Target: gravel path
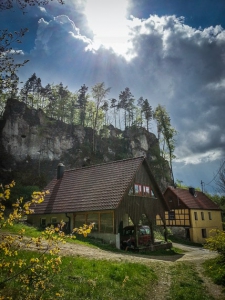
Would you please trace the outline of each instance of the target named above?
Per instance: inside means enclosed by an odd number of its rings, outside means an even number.
[[[194,264],[195,268],[203,282],[205,288],[208,294],[209,294],[216,300],[225,300],[225,295],[222,291],[222,287],[215,284],[207,277],[205,277],[203,268],[202,264],[206,259],[215,258],[217,254],[208,250],[202,248],[190,246],[182,245],[174,243],[173,244],[174,247],[181,249],[185,251],[183,255],[167,256],[152,256],[141,254],[137,254],[130,252],[115,253],[97,248],[93,248],[78,244],[73,244],[67,243],[60,246],[61,251],[60,255],[79,256],[86,257],[92,259],[99,259],[116,261],[121,262],[141,263],[153,268],[156,272],[159,279],[157,283],[149,295],[149,299],[154,300],[160,300],[165,299],[166,294],[169,289],[171,280],[170,275],[169,267],[175,263],[180,262],[185,262]]]

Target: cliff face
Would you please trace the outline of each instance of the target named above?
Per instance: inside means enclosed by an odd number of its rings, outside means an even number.
[[[10,180],[18,177],[22,184],[36,184],[43,185],[55,176],[55,170],[58,163],[63,162],[67,169],[92,164],[139,156],[143,155],[147,158],[158,181],[161,186],[167,185],[170,180],[168,165],[160,156],[160,151],[158,141],[154,134],[147,131],[143,128],[132,127],[122,131],[112,126],[105,126],[95,137],[95,146],[93,152],[93,132],[92,128],[87,128],[77,125],[70,125],[46,117],[43,111],[28,108],[25,104],[14,99],[10,99],[7,103],[3,117],[0,123],[0,152],[1,156],[0,167],[0,175],[3,180]]]

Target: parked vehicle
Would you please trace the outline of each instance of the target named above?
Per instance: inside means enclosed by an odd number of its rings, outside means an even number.
[[[125,249],[127,245],[126,241],[127,242],[129,239],[129,245],[132,245],[129,247],[133,248],[137,245],[134,231],[134,227],[135,226],[131,225],[123,228],[123,231],[120,237],[121,245],[121,249]],[[151,237],[150,230],[149,226],[145,225],[141,225],[137,227],[138,243],[139,246],[146,246],[150,245],[151,241]]]

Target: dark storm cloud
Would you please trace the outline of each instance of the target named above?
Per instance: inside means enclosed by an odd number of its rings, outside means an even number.
[[[208,28],[204,30],[196,30],[184,24],[182,19],[179,19],[174,16],[165,17],[151,16],[149,19],[141,22],[139,19],[134,19],[132,24],[136,24],[132,29],[132,40],[133,46],[130,50],[132,54],[136,55],[132,62],[131,62],[139,75],[138,82],[144,89],[145,93],[149,95],[150,100],[155,104],[159,103],[164,104],[169,111],[171,116],[172,122],[179,132],[177,150],[178,155],[188,161],[188,157],[192,158],[192,154],[201,153],[213,150],[220,151],[225,146],[225,142],[223,136],[223,129],[225,125],[225,121],[223,117],[225,103],[224,98],[224,60],[225,38],[224,30],[220,26]]]

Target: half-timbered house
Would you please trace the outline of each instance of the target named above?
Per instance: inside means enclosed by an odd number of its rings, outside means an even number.
[[[217,229],[222,230],[222,224],[221,209],[210,199],[201,191],[197,191],[193,188],[185,189],[180,188],[168,187],[164,193],[164,197],[166,201],[169,208],[165,213],[166,226],[171,229],[173,233],[179,235],[197,243],[205,243],[205,238],[209,237],[211,229]],[[163,223],[157,217],[157,224],[159,225]]]
[[[136,226],[140,223],[144,215],[150,226],[156,222],[156,215],[159,215],[163,221],[167,205],[157,183],[144,156],[118,161],[69,170],[65,170],[63,165],[59,164],[57,172],[57,178],[53,179],[47,187],[50,192],[46,197],[44,202],[34,208],[34,213],[28,217],[28,221],[34,225],[44,227],[50,224],[56,224],[62,220],[66,223],[68,231],[80,226],[94,222],[95,226],[91,233],[92,236],[101,238],[107,241],[118,245],[119,241],[119,234],[122,228],[126,226],[131,222]]]

